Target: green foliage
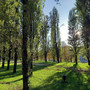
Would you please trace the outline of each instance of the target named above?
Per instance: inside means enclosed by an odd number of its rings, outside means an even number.
[[[61,56],[60,54],[61,50],[60,52],[61,48],[60,50],[61,46],[60,42],[61,44],[60,39],[59,25],[59,15],[57,9],[54,7],[52,11],[50,13],[50,18],[51,32],[51,44],[52,50],[52,54],[53,60],[57,54],[57,61],[58,59],[58,55]]]
[[[44,18],[42,28],[40,33],[40,37],[41,41],[40,39],[41,47],[42,51],[44,56],[47,62],[47,54],[49,50],[49,44],[48,37],[49,29],[48,20],[48,16],[44,16]]]
[[[68,41],[69,45],[71,45],[72,50],[75,57],[75,60],[77,64],[77,56],[79,52],[81,44],[81,41],[79,36],[78,38],[78,33],[76,32],[80,32],[78,29],[78,20],[76,14],[75,8],[74,8],[70,10],[69,15],[68,30],[69,28],[69,34],[68,38],[69,36]]]
[[[76,0],[76,4],[77,14],[81,24],[82,34],[82,38],[83,42],[86,52],[86,56],[88,60],[89,66],[90,64],[90,0],[81,0],[83,1],[79,0]]]
[[[15,40],[12,39],[16,37],[17,37],[19,30],[19,25],[16,26],[16,21],[18,20],[19,22],[19,14],[16,13],[16,8],[19,8],[20,4],[18,1],[9,0],[5,1],[7,0],[2,0],[4,1],[0,1],[0,4],[2,4],[0,8],[0,17],[3,17],[1,18],[0,19],[0,28],[1,26],[0,30],[1,34],[0,32],[1,40],[0,41],[4,43],[6,42],[10,43],[11,40],[12,44]],[[2,9],[3,7],[3,11]]]

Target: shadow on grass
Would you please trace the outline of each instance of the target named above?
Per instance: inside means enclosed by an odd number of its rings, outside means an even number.
[[[30,88],[30,90],[90,90],[89,86],[89,82],[85,80],[85,79],[82,73],[80,72],[78,72],[74,69],[69,69],[67,68],[66,70],[62,72],[58,72],[53,75],[49,77],[44,81],[43,81],[42,85],[35,88]],[[62,75],[66,75],[67,76],[67,80],[65,81],[68,83],[66,83],[62,82]],[[76,66],[74,63],[73,68],[77,68],[77,64]]]
[[[17,65],[17,72],[15,73],[13,73],[13,65],[10,65],[10,70],[6,70],[7,66],[4,67],[4,69],[0,68],[0,80],[7,78],[12,78],[13,76],[13,78],[17,76],[22,75],[22,66],[21,65]]]
[[[45,63],[42,63],[42,65],[34,65],[33,67],[33,71],[35,71],[43,69],[47,67],[52,66],[56,64],[56,62],[49,62]],[[44,64],[46,65],[43,65]]]
[[[13,68],[14,68],[13,64],[11,65],[10,66],[10,70],[7,70],[7,66],[3,67],[5,68],[0,68],[0,80],[5,79],[17,77],[17,76],[22,75],[22,65],[20,64],[17,65],[17,72],[15,73],[13,73]],[[33,71],[36,71],[47,67],[50,66],[54,65],[56,63],[47,63],[44,65],[36,65],[34,66]],[[22,80],[22,78],[17,80],[9,82],[10,83],[16,82],[20,80]]]
[[[18,79],[7,83],[13,83],[17,82],[21,80],[23,80],[23,78],[19,78],[21,79]]]
[[[14,65],[10,65],[10,69],[8,70],[7,71],[7,66],[4,66],[4,68],[0,67],[0,72],[11,71],[12,70],[13,72]],[[17,65],[17,69],[19,69],[23,67],[21,66],[23,65],[19,64]]]

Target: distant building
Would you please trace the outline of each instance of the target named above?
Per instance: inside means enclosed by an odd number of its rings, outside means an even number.
[[[80,62],[85,63],[89,62],[84,58],[82,57],[84,56],[80,56]]]

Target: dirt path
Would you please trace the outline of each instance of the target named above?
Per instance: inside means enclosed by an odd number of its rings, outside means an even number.
[[[37,63],[33,63],[33,65],[45,65],[47,64]]]

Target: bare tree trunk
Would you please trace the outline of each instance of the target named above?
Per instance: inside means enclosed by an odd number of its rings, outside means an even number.
[[[77,65],[77,54],[75,54],[75,61]]]
[[[86,49],[87,55],[86,54],[88,61],[88,65],[90,65],[90,52],[88,43],[87,41]]]
[[[30,57],[30,67],[29,76],[32,76],[33,74],[33,52]]]
[[[37,54],[36,59],[38,62],[38,56]]]
[[[17,56],[17,48],[15,48],[15,52],[14,61],[14,66],[13,73],[16,73],[17,61],[18,57]]]
[[[75,55],[75,62],[77,65],[77,50],[76,49],[78,48],[74,47]]]
[[[47,52],[45,51],[44,56],[45,58],[45,62],[47,62]]]
[[[88,64],[90,67],[90,61],[88,57]]]
[[[0,65],[1,63],[1,55],[0,57]]]
[[[87,53],[88,65],[90,65],[90,61],[89,50],[87,50]]]
[[[88,65],[90,65],[90,60],[89,51],[88,49],[87,53]]]
[[[62,62],[62,57],[60,57],[60,62]]]
[[[5,46],[3,46],[3,53],[2,64],[2,68],[4,68],[5,58]]]
[[[35,58],[38,62],[38,48],[37,50],[38,46],[36,49],[36,54]]]
[[[9,57],[7,64],[8,62],[7,70],[9,70],[10,64],[11,52],[11,48],[12,46],[10,44],[9,51],[8,57]]]
[[[53,55],[53,62],[55,62],[55,57]]]
[[[57,45],[57,42],[56,45],[56,49],[57,61],[59,64],[59,53]]]
[[[1,50],[0,52],[0,65],[1,63]]]
[[[15,50],[14,59],[14,66],[13,73],[16,73],[17,61],[18,57],[17,52],[18,47],[17,49],[17,43],[14,49]],[[18,25],[19,20],[17,18],[16,20],[16,28]],[[18,7],[16,7],[16,13],[18,16]],[[16,0],[17,2],[19,1],[17,0]],[[17,28],[17,30],[18,30],[18,29]]]
[[[5,58],[5,46],[3,46],[3,51],[2,64],[2,68],[4,68]],[[6,21],[4,21],[4,28],[5,30],[6,22]],[[4,1],[3,4],[4,2],[4,6],[6,2],[7,1],[3,0]],[[4,10],[4,16],[5,14],[5,8]],[[5,37],[3,42],[5,43]]]

